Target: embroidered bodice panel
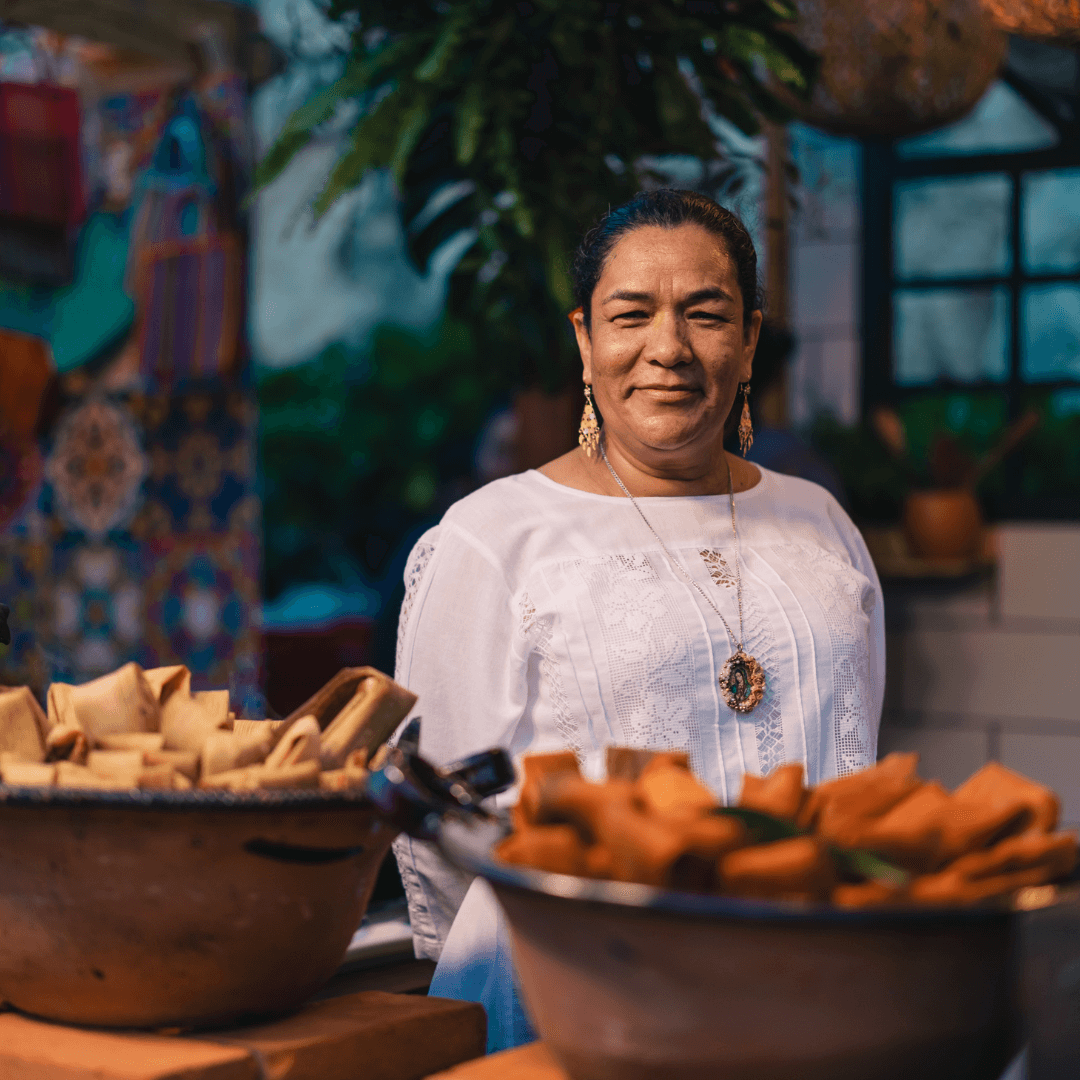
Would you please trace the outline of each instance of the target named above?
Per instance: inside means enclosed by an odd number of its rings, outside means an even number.
[[[743,773],[764,774],[783,762],[804,762],[810,783],[852,771],[874,760],[883,686],[883,616],[879,585],[860,536],[834,499],[816,485],[763,470],[758,486],[736,497],[743,586],[743,645],[767,672],[766,698],[749,714],[737,714],[724,704],[718,684],[719,670],[736,647],[716,612],[671,563],[628,500],[576,492],[531,472],[491,484],[452,507],[441,524],[422,538],[409,561],[399,635],[397,678],[419,695],[417,713],[423,716],[422,751],[442,763],[499,742],[515,754],[571,748],[588,763],[610,743],[688,750],[695,770],[725,801],[737,798]],[[739,635],[735,551],[727,496],[640,500],[643,510],[674,556]]]

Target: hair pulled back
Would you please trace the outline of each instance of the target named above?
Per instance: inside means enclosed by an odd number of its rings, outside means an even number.
[[[581,306],[587,328],[591,321],[591,297],[612,249],[623,236],[640,227],[654,226],[671,229],[686,224],[699,225],[718,238],[733,261],[743,301],[744,324],[749,322],[752,313],[762,307],[763,299],[757,276],[757,255],[749,232],[737,216],[708,197],[690,190],[660,189],[639,193],[630,201],[607,212],[585,236],[573,259],[571,274],[576,303]]]

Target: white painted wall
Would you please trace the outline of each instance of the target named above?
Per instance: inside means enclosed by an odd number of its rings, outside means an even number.
[[[955,590],[938,585],[933,592],[895,588],[887,591],[888,663],[885,712],[879,751],[915,750],[922,754],[920,773],[953,786],[991,758],[1051,786],[1062,798],[1064,822],[1080,827],[1080,525],[1017,523],[996,528],[1000,562],[994,580]]]

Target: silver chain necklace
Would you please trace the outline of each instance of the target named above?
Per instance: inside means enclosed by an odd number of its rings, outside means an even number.
[[[675,558],[614,469],[606,455],[605,440],[600,438],[600,453],[615,482],[630,501],[662,549],[669,562],[705,600],[718,615],[736,650],[722,667],[719,682],[726,704],[738,712],[749,712],[762,700],[766,686],[765,672],[756,659],[745,652],[743,645],[743,616],[740,545],[737,531],[733,484],[730,465],[725,454],[732,528],[735,545],[737,596],[739,616],[739,637],[735,636],[722,612],[709,595]]]

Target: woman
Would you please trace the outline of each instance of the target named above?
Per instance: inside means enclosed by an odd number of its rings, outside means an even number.
[[[439,764],[499,743],[515,755],[572,748],[592,771],[608,744],[688,750],[694,770],[725,802],[738,798],[743,773],[764,774],[783,762],[803,762],[811,784],[873,763],[883,692],[884,636],[880,588],[863,540],[835,499],[815,484],[752,465],[722,449],[725,422],[742,387],[745,402],[762,317],[753,244],[739,220],[703,195],[656,190],[608,213],[582,244],[573,267],[578,308],[571,316],[582,358],[586,398],[580,447],[538,470],[495,481],[455,504],[415,548],[407,569],[396,677],[420,696],[423,753]],[[515,995],[506,929],[489,889],[454,872],[432,849],[404,838],[395,847],[408,895],[418,954],[441,959],[431,992],[480,1001],[488,1008],[490,1049],[516,1044],[530,1036]],[[592,400],[604,420],[598,438]]]

